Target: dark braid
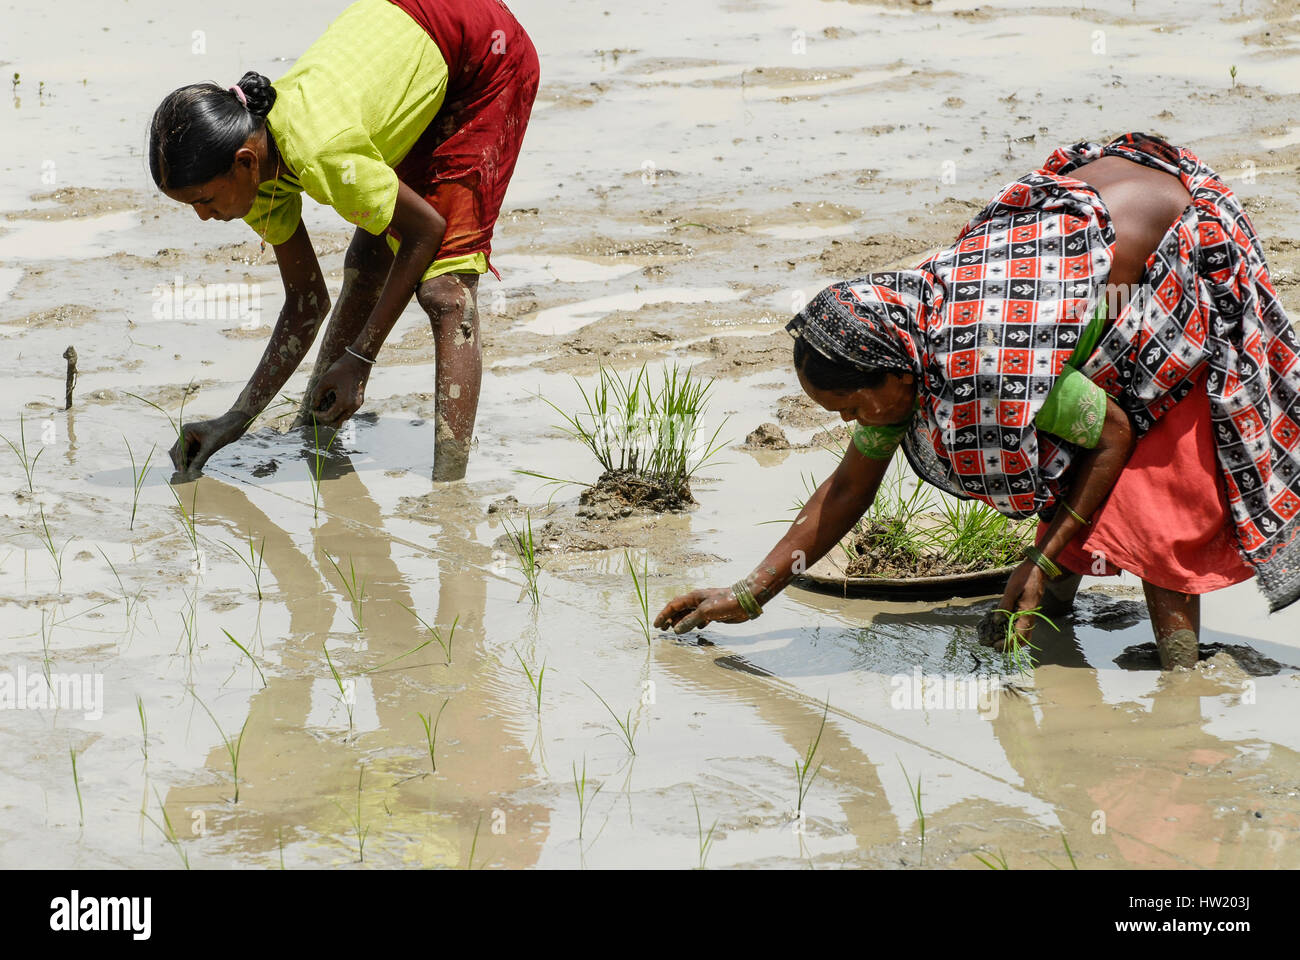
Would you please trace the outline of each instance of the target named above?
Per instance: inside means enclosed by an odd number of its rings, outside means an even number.
[[[210,83],[193,84],[175,90],[165,98],[154,114],[150,129],[149,158],[151,175],[159,188],[178,189],[204,183],[229,171],[234,162],[234,154],[252,134],[262,128],[276,98],[276,92],[268,78],[250,70],[237,84],[247,100],[246,106],[232,90]]]

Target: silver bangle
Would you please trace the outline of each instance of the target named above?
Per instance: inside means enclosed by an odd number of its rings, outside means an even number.
[[[369,365],[373,365],[375,361],[367,358],[358,353],[351,348],[349,344],[345,348],[347,353],[361,360]]]

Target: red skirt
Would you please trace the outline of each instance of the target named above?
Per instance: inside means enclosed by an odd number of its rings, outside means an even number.
[[[540,67],[535,47],[519,23],[501,0],[390,0],[414,19],[437,44],[448,67],[448,87],[441,110],[395,170],[399,179],[426,199],[447,221],[447,229],[437,256],[439,260],[482,252],[490,256],[492,234],[521,146],[539,83]],[[400,242],[399,233],[389,230]]]
[[[1222,484],[1205,383],[1207,373],[1201,373],[1192,392],[1172,408],[1140,440],[1109,497],[1088,526],[1069,543],[1057,561],[1062,567],[1084,575],[1115,575],[1125,570],[1156,586],[1197,595],[1250,579],[1256,572],[1242,557],[1233,534],[1234,524]],[[1039,524],[1040,541],[1047,525]]]

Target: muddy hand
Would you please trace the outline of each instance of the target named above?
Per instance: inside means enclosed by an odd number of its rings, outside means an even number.
[[[198,474],[212,454],[241,437],[247,418],[241,413],[233,411],[213,419],[182,424],[180,435],[168,452],[174,467],[185,477],[192,477]]]
[[[654,625],[661,630],[671,629],[679,635],[692,629],[702,627],[711,622],[738,623],[747,621],[749,617],[740,606],[729,587],[697,590],[675,598],[666,605],[655,618]]]
[[[362,405],[370,368],[365,362],[346,353],[325,372],[316,386],[310,404],[317,421],[323,425],[336,428],[353,415]]]
[[[1007,636],[1009,612],[1035,610],[1040,606],[1046,583],[1043,573],[1032,561],[1026,560],[1016,568],[1009,580],[1007,587],[996,608],[988,612],[980,622],[977,629],[978,637],[981,644],[1002,652]],[[1031,616],[1017,616],[1014,627],[1024,640],[1028,641],[1032,634],[1036,618]]]

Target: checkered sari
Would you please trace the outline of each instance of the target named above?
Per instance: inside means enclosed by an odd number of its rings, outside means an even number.
[[[1070,482],[1070,466],[1081,449],[1033,427],[1035,418],[1105,290],[1112,262],[1114,230],[1101,196],[1069,171],[1108,154],[1123,157],[1178,176],[1194,200],[1167,232],[1148,264],[1141,290],[1110,327],[1082,369],[1127,412],[1140,436],[1190,390],[1203,365],[1209,368],[1207,386],[1222,478],[1242,555],[1255,567],[1261,588],[1275,611],[1300,597],[1300,344],[1275,294],[1257,236],[1238,200],[1214,172],[1188,151],[1136,132],[1104,145],[1086,142],[1056,151],[1040,169],[1006,186],[962,231],[955,244],[910,271],[879,273],[823,290],[791,324],[814,345],[842,360],[897,369],[901,357],[921,379],[920,410],[902,446],[917,475],[951,494],[983,500],[1008,516],[1050,515]]]

